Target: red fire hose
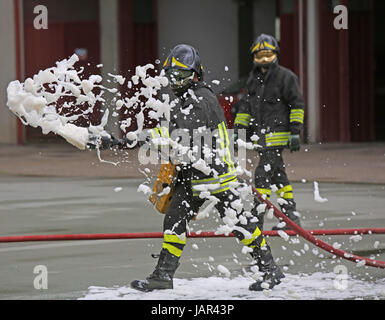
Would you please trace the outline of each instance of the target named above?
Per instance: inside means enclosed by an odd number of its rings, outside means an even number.
[[[0,243],[21,242],[52,241],[86,240],[118,239],[132,239],[155,238],[163,238],[163,232],[145,232],[143,233],[111,233],[89,234],[74,234],[52,235],[38,235],[16,236],[6,236],[0,237]],[[385,234],[385,228],[358,228],[354,229],[331,229],[327,230],[323,229],[307,230],[310,234],[323,236],[328,235],[353,235],[376,234]],[[234,237],[234,234],[230,233],[228,235],[220,234],[210,231],[203,231],[201,232],[192,232],[187,234],[187,237],[192,238],[204,238],[227,237]],[[271,230],[273,231],[264,231],[262,232],[264,236],[275,237],[279,236],[279,232]],[[290,236],[293,236],[297,234],[294,230],[286,230],[285,233]]]
[[[314,236],[315,235],[347,235],[370,234],[385,234],[385,228],[368,228],[346,229],[320,230],[304,230],[293,222],[287,217],[275,206],[271,202],[267,200],[254,188],[251,188],[259,200],[267,205],[268,209],[274,209],[274,214],[279,220],[283,220],[292,230],[286,230],[285,233],[290,236],[297,234],[318,247],[328,252],[340,257],[357,263],[365,261],[365,265],[385,269],[385,262],[362,257],[337,249]],[[0,237],[0,243],[11,242],[44,241],[77,240],[117,239],[161,238],[163,238],[163,233],[159,232],[148,232],[146,233],[135,233],[95,234],[78,234],[56,235],[40,235],[18,236],[10,236]],[[187,236],[199,238],[208,237],[223,237],[227,236],[231,237],[235,236],[231,233],[227,235],[207,232],[196,232],[188,233]],[[279,236],[279,231],[263,231],[263,236]]]
[[[315,237],[310,232],[303,229],[296,224],[285,215],[275,206],[268,200],[263,197],[253,186],[252,189],[254,193],[255,193],[259,200],[267,205],[268,209],[274,209],[274,214],[279,220],[283,220],[287,226],[291,228],[294,232],[318,247],[326,251],[342,258],[348,260],[358,263],[364,260],[365,265],[373,267],[381,268],[385,269],[385,262],[362,257],[337,249],[330,245]]]

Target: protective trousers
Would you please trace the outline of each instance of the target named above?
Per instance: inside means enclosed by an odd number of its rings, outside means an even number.
[[[277,195],[277,197],[283,199],[279,204],[283,213],[291,219],[296,219],[294,213],[296,210],[296,204],[293,195],[293,189],[289,181],[286,173],[285,166],[282,156],[283,148],[277,148],[275,149],[264,149],[259,152],[259,162],[254,175],[254,181],[256,189],[269,200],[272,192],[272,186],[275,185],[274,189]],[[258,224],[261,230],[262,229],[263,221],[263,216],[259,216],[260,223]]]
[[[170,206],[164,218],[163,232],[164,232],[163,251],[166,250],[172,255],[176,257],[180,257],[186,242],[186,230],[189,222],[199,210],[205,201],[198,196],[193,196],[193,194],[190,181],[178,180],[175,186],[173,195]],[[215,206],[219,213],[222,219],[228,214],[231,216],[235,214],[240,219],[235,225],[233,231],[234,235],[245,245],[253,249],[257,250],[265,246],[266,242],[260,230],[257,226],[256,221],[252,222],[254,217],[246,217],[243,210],[238,213],[235,209],[231,209],[231,202],[240,198],[228,190],[214,195],[218,200]]]

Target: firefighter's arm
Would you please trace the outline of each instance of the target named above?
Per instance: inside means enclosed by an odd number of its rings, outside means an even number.
[[[284,86],[284,98],[287,104],[290,109],[290,128],[291,134],[295,135],[299,135],[302,129],[304,121],[304,100],[301,91],[299,87],[297,75],[291,74],[286,80]]]
[[[238,110],[235,117],[232,137],[231,138],[234,143],[234,147],[235,151],[238,151],[238,146],[237,142],[240,135],[239,130],[245,130],[249,128],[251,120],[251,116],[250,97],[248,93],[247,92],[241,99],[238,103]]]
[[[290,136],[288,142],[288,146],[291,152],[300,151],[300,133],[302,129],[304,121],[304,100],[298,84],[298,77],[291,73],[291,76],[285,84],[284,93],[284,97],[290,109]]]
[[[249,127],[251,118],[250,106],[249,99],[249,94],[246,94],[238,103],[238,110],[235,117],[234,124],[234,128],[235,130],[240,128],[244,129]]]
[[[91,132],[89,132],[88,142],[87,143],[87,147],[90,149],[98,149],[96,148],[103,150],[110,149],[116,147],[117,147],[121,149],[128,146],[132,144],[132,141],[131,141],[125,137],[121,139],[116,138],[112,135],[106,132],[102,132],[100,135],[96,135]]]

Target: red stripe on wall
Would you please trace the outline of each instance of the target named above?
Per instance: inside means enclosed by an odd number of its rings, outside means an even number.
[[[20,11],[19,0],[14,0],[14,11],[15,33],[15,48],[16,74],[16,78],[20,80],[21,82],[21,76],[22,78],[21,71],[21,41],[20,18]],[[20,120],[18,118],[17,121],[17,144],[19,145],[23,144],[23,140],[24,135],[23,126]]]

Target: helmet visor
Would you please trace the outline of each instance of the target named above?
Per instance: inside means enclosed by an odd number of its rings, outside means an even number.
[[[192,70],[184,70],[173,68],[169,68],[171,69],[166,70],[166,76],[168,79],[170,83],[171,88],[174,89],[182,88],[189,84],[193,79],[194,73]]]
[[[272,63],[277,57],[277,55],[274,51],[270,50],[262,50],[255,53],[254,54],[254,62],[261,65],[268,64]]]

